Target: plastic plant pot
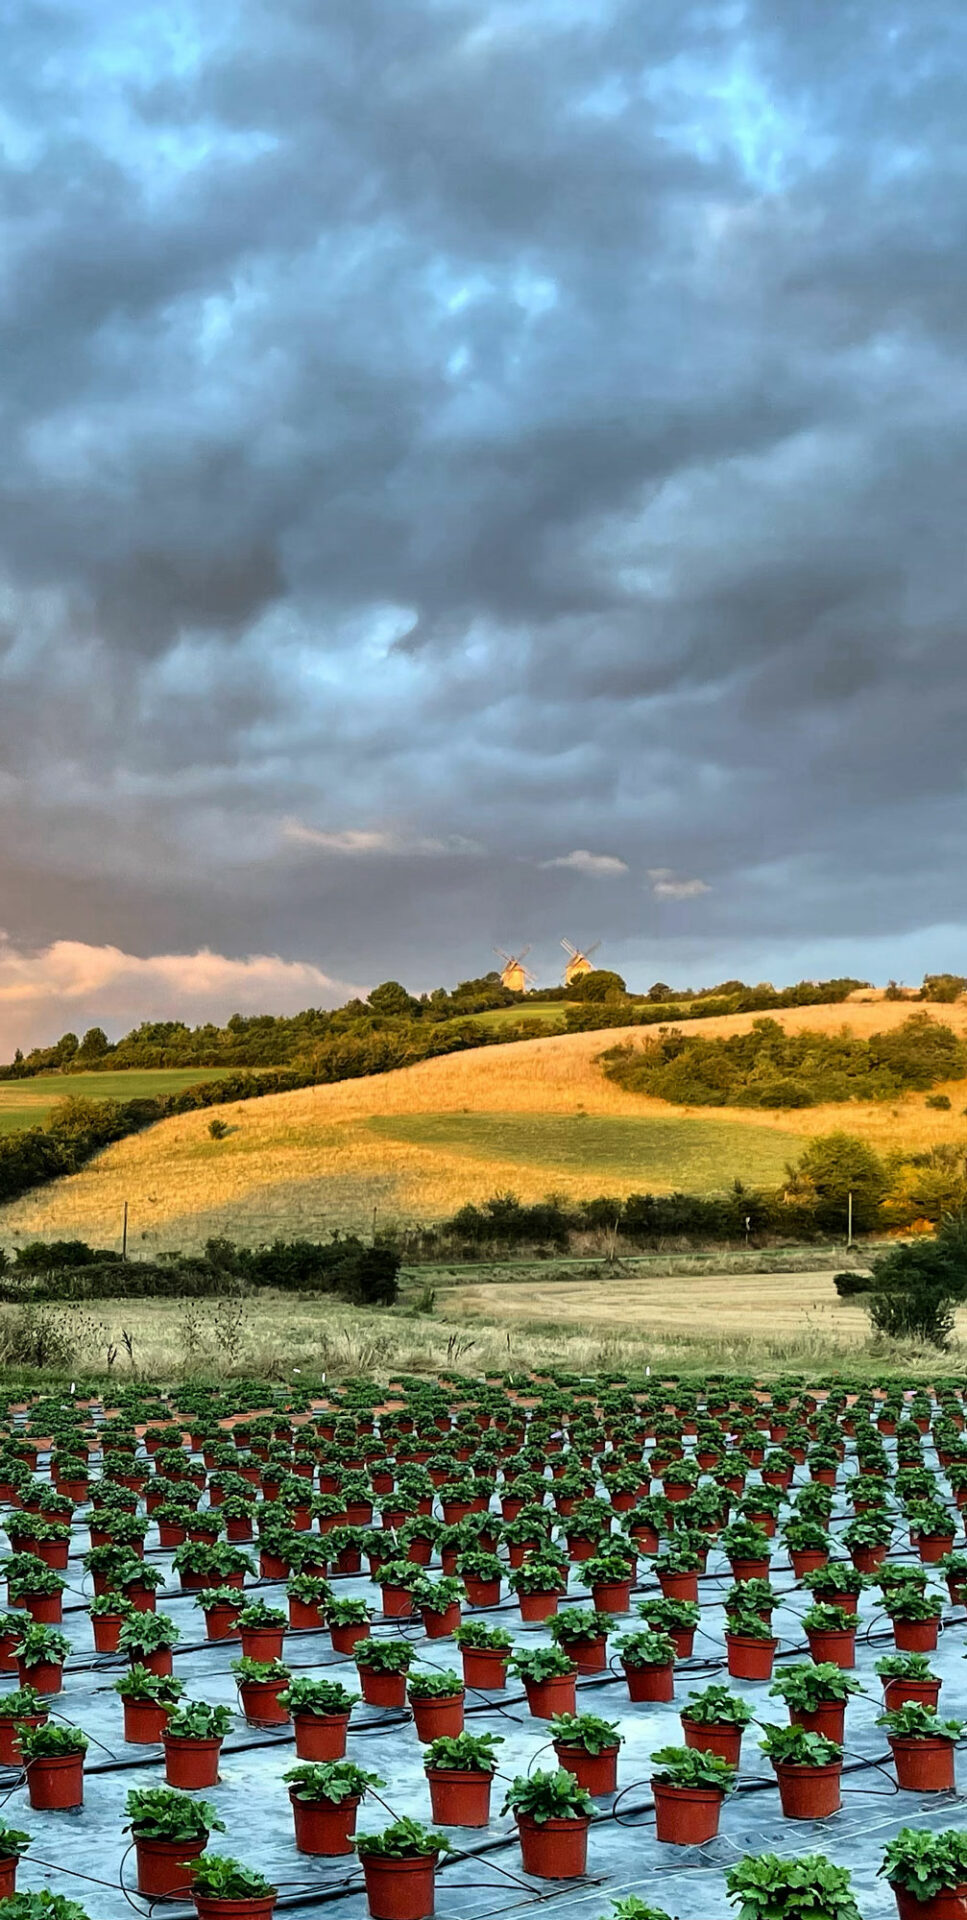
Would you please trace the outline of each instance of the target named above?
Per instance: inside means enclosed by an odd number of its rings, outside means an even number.
[[[813,1662],[817,1664],[829,1662],[847,1670],[855,1668],[855,1649],[856,1627],[845,1627],[841,1629],[807,1631],[807,1637]]]
[[[472,1608],[479,1609],[492,1607],[499,1604],[501,1596],[501,1582],[499,1578],[493,1580],[477,1579],[467,1574],[465,1581],[468,1603]]]
[[[333,1623],[329,1629],[331,1645],[334,1651],[350,1657],[357,1642],[371,1637],[371,1629],[368,1621],[338,1625]]]
[[[899,1920],[962,1920],[967,1908],[967,1883],[957,1887],[943,1890],[929,1899],[920,1902],[909,1890],[896,1886],[892,1888],[897,1905]]]
[[[633,1667],[623,1664],[629,1691],[629,1699],[633,1702],[671,1702],[674,1697],[674,1664],[670,1662],[665,1665],[653,1665]]]
[[[523,1680],[530,1713],[535,1718],[550,1719],[561,1713],[575,1714],[576,1708],[576,1673],[554,1675],[548,1679],[537,1681]]]
[[[250,1658],[262,1662],[281,1659],[285,1629],[272,1627],[245,1628],[240,1626],[239,1631],[243,1658]]]
[[[415,1611],[413,1596],[409,1589],[390,1586],[381,1587],[383,1615],[388,1618],[411,1618]]]
[[[326,1623],[323,1612],[318,1603],[312,1602],[308,1603],[289,1596],[288,1604],[289,1627],[295,1631],[309,1631],[323,1629]]]
[[[813,1549],[803,1549],[799,1550],[791,1549],[789,1556],[796,1578],[801,1579],[806,1573],[815,1571],[828,1564],[828,1554],[825,1550]]]
[[[656,1819],[656,1836],[659,1841],[674,1845],[698,1845],[714,1838],[718,1833],[723,1793],[712,1789],[683,1787],[659,1783],[653,1780],[652,1785]]]
[[[162,1735],[165,1754],[165,1777],[169,1785],[184,1790],[194,1790],[217,1785],[220,1752],[222,1743],[221,1738],[195,1738],[174,1736],[164,1731]]]
[[[456,1736],[464,1730],[464,1698],[462,1692],[449,1696],[410,1700],[417,1736],[421,1743],[427,1744],[438,1738]]]
[[[374,1672],[361,1667],[358,1671],[362,1698],[368,1704],[389,1709],[400,1709],[406,1706],[406,1673]]]
[[[135,1837],[134,1843],[136,1855],[138,1892],[151,1898],[179,1896],[189,1892],[194,1871],[193,1863],[204,1850],[207,1841],[203,1838],[186,1841],[147,1840]]]
[[[884,1681],[884,1706],[887,1711],[894,1711],[907,1702],[913,1702],[935,1711],[938,1705],[942,1680],[930,1681],[893,1677]]]
[[[122,1703],[123,1711],[124,1741],[129,1744],[155,1744],[161,1742],[168,1719],[170,1710],[167,1706],[144,1700],[124,1699]]]
[[[525,1622],[538,1623],[558,1614],[559,1596],[558,1591],[546,1592],[519,1593],[518,1600],[521,1619]]]
[[[53,1661],[41,1661],[29,1666],[18,1658],[17,1667],[21,1685],[30,1684],[39,1692],[45,1695],[52,1695],[62,1691],[63,1681],[63,1668],[61,1663]]]
[[[630,1609],[632,1592],[634,1581],[630,1578],[626,1581],[613,1581],[594,1584],[591,1589],[593,1604],[596,1610],[616,1614],[627,1613]]]
[[[26,1765],[27,1782],[30,1805],[35,1810],[62,1810],[80,1807],[83,1803],[83,1752],[78,1752],[32,1759]]]
[[[449,1638],[460,1624],[461,1610],[459,1602],[455,1602],[439,1612],[428,1609],[420,1611],[425,1633],[429,1639]]]
[[[657,1530],[646,1524],[639,1524],[630,1529],[630,1536],[642,1557],[650,1557],[657,1554],[659,1547],[659,1536]]]
[[[737,1558],[729,1560],[734,1581],[739,1582],[754,1579],[768,1579],[770,1570],[770,1560],[766,1555],[759,1558]]]
[[[899,1651],[919,1653],[928,1653],[937,1649],[940,1624],[940,1615],[930,1619],[911,1621],[894,1620],[893,1626],[895,1645]]]
[[[731,1766],[739,1768],[743,1729],[730,1723],[711,1724],[695,1722],[682,1713],[681,1722],[685,1746],[691,1748],[712,1753],[723,1759]]]
[[[593,1796],[603,1796],[616,1793],[619,1744],[604,1749],[597,1755],[590,1754],[583,1747],[571,1746],[555,1741],[553,1744],[560,1766],[572,1773],[580,1785]]]
[[[126,1590],[126,1595],[134,1611],[146,1613],[154,1613],[157,1609],[157,1602],[154,1590],[137,1583],[131,1583]]]
[[[778,1640],[774,1638],[763,1639],[726,1631],[726,1636],[728,1673],[733,1677],[748,1680],[765,1680],[771,1678],[775,1654],[778,1647]]]
[[[13,1895],[16,1890],[16,1874],[18,1863],[18,1855],[0,1858],[0,1898],[4,1899]]]
[[[346,1753],[347,1733],[350,1717],[349,1713],[326,1715],[296,1712],[293,1716],[296,1755],[301,1759],[316,1762],[332,1761],[344,1758]]]
[[[150,1673],[158,1677],[170,1677],[173,1672],[173,1663],[172,1652],[171,1648],[159,1648],[143,1654],[139,1657],[140,1663]]]
[[[241,1603],[236,1607],[228,1603],[220,1604],[207,1610],[205,1616],[206,1635],[209,1641],[234,1640],[238,1639],[237,1618]]]
[[[813,1709],[789,1708],[790,1725],[798,1726],[807,1731],[815,1732],[840,1745],[844,1744],[846,1701],[829,1700],[818,1703]]]
[[[123,1618],[121,1614],[104,1615],[92,1615],[92,1626],[95,1651],[102,1654],[113,1654],[119,1651],[119,1637]]]
[[[479,1770],[427,1769],[427,1775],[433,1820],[444,1826],[483,1828],[489,1825],[492,1775]]]
[[[572,1820],[551,1818],[541,1824],[528,1815],[518,1814],[517,1819],[523,1871],[534,1877],[550,1879],[570,1879],[582,1877],[586,1873],[587,1855],[587,1842],[590,1819],[584,1815]]]
[[[491,1648],[472,1648],[468,1646],[461,1649],[464,1680],[467,1687],[482,1691],[499,1691],[506,1689],[507,1677],[506,1671],[509,1649]]]
[[[857,1570],[864,1574],[873,1574],[884,1562],[888,1551],[885,1546],[876,1546],[858,1547],[852,1550],[851,1557],[852,1563]]]
[[[289,1725],[291,1717],[286,1707],[282,1705],[278,1697],[280,1691],[284,1690],[286,1681],[247,1681],[240,1683],[238,1690],[247,1724],[258,1727]]]
[[[840,1783],[843,1763],[838,1760],[822,1766],[812,1766],[790,1763],[774,1763],[783,1815],[787,1818],[813,1820],[827,1817],[839,1811],[841,1806]]]
[[[35,1715],[22,1715],[15,1721],[4,1718],[0,1719],[0,1764],[15,1768],[23,1767],[23,1758],[17,1728],[24,1725],[33,1727],[45,1724],[49,1716],[45,1712]]]
[[[195,1904],[198,1920],[270,1920],[275,1911],[277,1892],[233,1900],[194,1892],[192,1896]]]
[[[607,1639],[605,1634],[585,1639],[569,1642],[567,1648],[568,1654],[575,1662],[578,1674],[585,1675],[607,1671]]]
[[[673,1574],[658,1569],[659,1584],[664,1598],[694,1602],[698,1600],[698,1571]]]
[[[290,1791],[290,1802],[293,1810],[296,1850],[305,1854],[327,1857],[350,1854],[353,1850],[353,1837],[355,1833],[359,1796],[348,1796],[337,1804],[325,1801],[309,1802],[299,1799],[294,1791]]]
[[[955,1787],[954,1741],[948,1739],[934,1738],[909,1738],[893,1735],[888,1736],[896,1770],[898,1787],[903,1791],[922,1792],[952,1791]]]
[[[428,1920],[434,1911],[436,1855],[398,1858],[364,1854],[362,1861],[368,1906],[372,1920]]]
[[[42,1595],[22,1592],[21,1597],[26,1611],[34,1621],[40,1624],[50,1624],[57,1625],[62,1623],[63,1615],[61,1594]]]
[[[934,1564],[953,1550],[955,1537],[952,1531],[948,1536],[940,1536],[929,1538],[921,1536],[917,1543],[920,1560],[924,1564]]]

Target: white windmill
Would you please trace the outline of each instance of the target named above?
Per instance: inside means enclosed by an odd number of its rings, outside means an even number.
[[[501,974],[501,984],[508,990],[518,993],[524,993],[529,985],[537,978],[523,964],[525,957],[531,950],[529,944],[516,954],[508,954],[501,949],[494,948],[494,953],[504,962]]]
[[[596,941],[587,950],[579,950],[566,939],[562,939],[560,944],[569,956],[564,973],[564,984],[569,987],[578,979],[594,970],[590,958],[599,948],[602,942]]]

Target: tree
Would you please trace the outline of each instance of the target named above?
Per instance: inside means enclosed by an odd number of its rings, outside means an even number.
[[[419,1002],[413,998],[399,982],[390,980],[374,988],[368,996],[368,1003],[371,1010],[388,1017],[407,1016],[419,1010]]]
[[[110,1044],[104,1031],[99,1027],[92,1027],[85,1032],[76,1056],[78,1060],[87,1062],[97,1060],[101,1058],[110,1051]]]
[[[845,1231],[851,1192],[853,1226],[856,1231],[868,1231],[876,1225],[880,1206],[889,1185],[889,1173],[879,1157],[864,1141],[845,1132],[836,1132],[813,1140],[802,1154],[791,1176],[788,1191],[790,1198],[811,1201],[817,1225],[833,1232]]]
[[[962,1212],[947,1216],[935,1237],[897,1246],[872,1262],[872,1283],[864,1302],[875,1330],[888,1338],[917,1340],[945,1350],[954,1326],[954,1306],[967,1297],[967,1216]]]
[[[570,984],[569,994],[572,999],[588,1002],[599,1003],[612,997],[623,997],[627,992],[625,980],[615,972],[607,969],[594,969],[587,973],[581,975]]]

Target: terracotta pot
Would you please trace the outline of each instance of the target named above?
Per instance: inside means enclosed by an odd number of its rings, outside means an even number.
[[[349,1796],[340,1803],[302,1801],[291,1788],[289,1796],[294,1818],[296,1848],[300,1853],[327,1856],[345,1855],[353,1852],[353,1837],[355,1833],[359,1796]]]
[[[83,1752],[32,1759],[26,1765],[28,1793],[31,1807],[36,1810],[69,1809],[83,1805]]]
[[[356,1643],[371,1636],[371,1625],[367,1622],[339,1625],[331,1625],[329,1629],[331,1645],[334,1651],[351,1656]]]
[[[420,1856],[409,1859],[367,1855],[361,1859],[371,1920],[428,1920],[434,1911],[436,1855]]]
[[[323,1629],[326,1623],[323,1611],[317,1603],[307,1603],[290,1596],[288,1600],[288,1615],[290,1628],[295,1631],[313,1631]]]
[[[491,1580],[475,1578],[467,1574],[465,1582],[468,1604],[475,1609],[494,1607],[499,1604],[501,1596],[501,1578]]]
[[[42,1694],[51,1695],[62,1692],[63,1678],[63,1668],[61,1662],[51,1661],[41,1661],[29,1666],[18,1657],[17,1668],[21,1686],[29,1684]]]
[[[800,1726],[807,1731],[815,1732],[842,1745],[844,1740],[846,1701],[829,1700],[820,1702],[813,1710],[789,1708],[790,1725]]]
[[[680,1717],[684,1738],[684,1744],[688,1747],[702,1751],[712,1752],[737,1768],[740,1762],[743,1729],[727,1723],[708,1724],[694,1722],[683,1713]]]
[[[917,1542],[918,1550],[920,1559],[923,1564],[934,1564],[947,1554],[953,1550],[955,1537],[953,1532],[946,1536],[929,1538],[921,1536]]]
[[[206,1634],[209,1641],[217,1641],[238,1638],[237,1617],[241,1607],[241,1600],[238,1606],[227,1604],[220,1604],[209,1609],[204,1613]]]
[[[942,1682],[939,1678],[935,1681],[921,1681],[898,1678],[884,1680],[884,1708],[888,1711],[894,1711],[907,1702],[914,1702],[934,1711],[937,1709]]]
[[[35,1727],[46,1723],[49,1717],[46,1711],[39,1714],[20,1716],[17,1721],[6,1718],[0,1718],[0,1764],[11,1767],[20,1768],[24,1763],[17,1728],[23,1725]]]
[[[14,1895],[16,1888],[16,1874],[18,1863],[18,1856],[0,1857],[0,1899],[5,1899]]]
[[[134,1838],[136,1856],[138,1892],[153,1898],[168,1897],[189,1892],[194,1871],[193,1863],[204,1850],[206,1843],[205,1839],[176,1842]]]
[[[656,1836],[659,1841],[676,1845],[698,1845],[717,1836],[724,1793],[712,1789],[680,1787],[653,1781],[652,1786],[656,1819]]]
[[[425,1745],[440,1737],[456,1736],[464,1729],[464,1697],[462,1691],[458,1694],[425,1699],[410,1699],[409,1703],[413,1716],[418,1739]]]
[[[888,1734],[888,1739],[894,1759],[898,1785],[901,1790],[917,1792],[935,1792],[955,1789],[954,1741],[948,1739],[934,1738],[910,1738]]]
[[[568,1656],[575,1661],[578,1674],[583,1675],[607,1671],[607,1639],[605,1633],[590,1638],[568,1642],[567,1647]]]
[[[898,1651],[924,1653],[932,1652],[937,1648],[940,1624],[940,1615],[933,1618],[919,1621],[903,1621],[898,1619],[893,1622],[894,1639]]]
[[[806,1631],[812,1660],[817,1664],[829,1662],[847,1670],[855,1667],[855,1650],[856,1628],[846,1628],[814,1632]]]
[[[602,1750],[598,1755],[592,1755],[582,1748],[555,1741],[553,1745],[560,1766],[572,1773],[582,1787],[595,1797],[615,1793],[617,1786],[617,1765],[619,1750],[618,1744]]]
[[[659,1549],[659,1536],[657,1530],[645,1524],[634,1525],[630,1532],[630,1536],[643,1557],[648,1557],[656,1555]]]
[[[668,1702],[674,1699],[674,1664],[631,1667],[622,1662],[627,1681],[630,1700],[634,1702]]]
[[[555,1592],[545,1592],[519,1593],[517,1597],[521,1618],[524,1622],[540,1622],[557,1614],[559,1605],[559,1593]]]
[[[157,1610],[156,1594],[154,1590],[136,1583],[132,1583],[124,1589],[127,1597],[134,1611],[152,1613]]]
[[[285,1687],[285,1681],[248,1681],[241,1683],[238,1690],[247,1724],[258,1727],[285,1725],[290,1724],[290,1715],[287,1708],[280,1702],[278,1695]]]
[[[616,1614],[629,1612],[634,1581],[630,1577],[627,1581],[599,1583],[594,1584],[591,1589],[593,1603],[596,1610]]]
[[[282,1658],[284,1632],[282,1628],[266,1627],[248,1628],[240,1627],[239,1631],[243,1657],[263,1662]]]
[[[125,1742],[131,1744],[153,1744],[161,1742],[169,1716],[170,1708],[148,1701],[124,1699],[122,1703]]]
[[[144,1666],[147,1671],[157,1677],[170,1677],[173,1672],[173,1663],[172,1652],[171,1648],[159,1648],[143,1654],[138,1663]]]
[[[364,1668],[357,1668],[362,1696],[369,1705],[393,1709],[406,1707],[406,1673],[387,1673],[371,1671]]]
[[[698,1571],[692,1573],[672,1574],[659,1571],[658,1576],[660,1588],[665,1598],[693,1602],[698,1600]]]
[[[536,1877],[554,1879],[582,1878],[586,1871],[589,1816],[581,1816],[572,1820],[552,1818],[540,1824],[530,1816],[518,1812],[516,1817],[521,1850],[523,1872]]]
[[[113,1654],[118,1652],[120,1631],[124,1616],[120,1614],[106,1615],[91,1615],[91,1620],[95,1651],[102,1654]]]
[[[296,1712],[293,1716],[296,1755],[301,1759],[320,1762],[342,1759],[345,1755],[350,1713],[326,1715]]]
[[[887,1553],[886,1546],[855,1547],[851,1552],[851,1561],[855,1568],[863,1574],[872,1574],[884,1563]]]
[[[426,1768],[433,1821],[445,1826],[483,1828],[489,1824],[492,1775],[478,1770],[459,1771],[451,1769]]]
[[[695,1629],[668,1629],[668,1636],[672,1641],[675,1647],[677,1660],[682,1660],[692,1657],[694,1647]]]
[[[413,1596],[409,1589],[383,1585],[381,1589],[383,1615],[388,1618],[411,1618],[415,1611]]]
[[[765,1680],[771,1678],[775,1654],[779,1644],[777,1638],[762,1639],[726,1631],[727,1660],[728,1672],[733,1677],[749,1680]]]
[[[429,1639],[449,1638],[460,1623],[461,1613],[460,1602],[455,1602],[441,1611],[426,1609],[421,1610],[421,1616],[425,1633]]]
[[[505,1690],[507,1683],[506,1671],[508,1651],[496,1648],[478,1648],[462,1647],[461,1652],[464,1680],[467,1687],[482,1691],[492,1691]]]
[[[277,1899],[277,1889],[268,1894],[237,1900],[230,1900],[194,1892],[192,1894],[199,1920],[270,1920],[274,1913]]]
[[[838,1811],[841,1805],[840,1784],[843,1761],[836,1761],[817,1767],[788,1763],[774,1763],[783,1814],[790,1819],[815,1819],[824,1818]]]
[[[764,1556],[759,1558],[731,1558],[730,1563],[733,1579],[738,1582],[754,1579],[768,1579],[771,1563],[768,1557]]]
[[[952,1606],[967,1606],[967,1583],[963,1579],[953,1575],[947,1575],[947,1586]]]
[[[173,1736],[165,1730],[162,1735],[165,1753],[165,1777],[169,1784],[180,1789],[191,1790],[217,1785],[219,1760],[222,1741],[220,1737],[205,1738]]]
[[[907,1890],[899,1887],[892,1887],[898,1910],[899,1920],[964,1920],[967,1915],[967,1882],[955,1888],[945,1889],[928,1900],[920,1901]]]
[[[265,1548],[261,1548],[259,1557],[260,1573],[263,1578],[271,1580],[281,1580],[288,1577],[290,1570],[289,1563],[284,1557]],[[234,1582],[221,1581],[220,1584],[234,1584]]]
[[[63,1618],[61,1594],[43,1595],[26,1592],[22,1592],[20,1597],[25,1610],[34,1621],[41,1624],[60,1625]]]
[[[574,1713],[576,1709],[576,1670],[569,1674],[556,1675],[544,1681],[523,1681],[530,1714],[535,1718],[549,1719],[560,1713]]]

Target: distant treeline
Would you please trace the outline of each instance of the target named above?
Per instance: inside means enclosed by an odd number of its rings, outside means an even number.
[[[949,1028],[922,1012],[912,1015],[898,1027],[862,1038],[849,1031],[787,1033],[776,1019],[757,1019],[749,1031],[715,1038],[691,1035],[673,1028],[642,1046],[618,1045],[602,1056],[605,1074],[626,1091],[647,1094],[669,1102],[691,1106],[782,1108],[802,1108],[825,1102],[876,1101],[962,1077],[967,1071],[967,1049]]]
[[[546,1031],[545,1023],[528,1018],[528,1005],[568,1001],[561,1018],[570,1030],[658,1023],[679,1017],[695,1018],[842,1001],[863,982],[847,978],[778,989],[729,981],[700,994],[656,983],[646,995],[628,995],[621,976],[600,968],[566,988],[552,988],[521,996],[503,987],[496,973],[416,998],[392,980],[372,990],[366,1002],[356,999],[333,1011],[310,1009],[293,1016],[232,1016],[223,1028],[209,1023],[192,1029],[178,1021],[144,1023],[115,1044],[97,1027],[82,1037],[67,1032],[55,1045],[20,1054],[0,1070],[0,1079],[28,1078],[38,1074],[209,1067],[223,1069],[291,1068],[306,1077],[299,1084],[322,1083],[384,1071],[438,1054],[486,1044],[501,1044]],[[496,1027],[476,1023],[477,1014],[515,1008],[520,1020]]]
[[[267,1289],[332,1296],[357,1305],[392,1305],[398,1297],[399,1253],[389,1245],[365,1243],[356,1236],[334,1237],[329,1242],[281,1241],[254,1249],[240,1247],[226,1239],[210,1239],[200,1255],[173,1253],[153,1261],[125,1261],[115,1251],[93,1248],[83,1241],[34,1242],[18,1250],[11,1263],[0,1248],[0,1300],[22,1304],[28,1301],[83,1301],[104,1298],[183,1297],[217,1297]]]

